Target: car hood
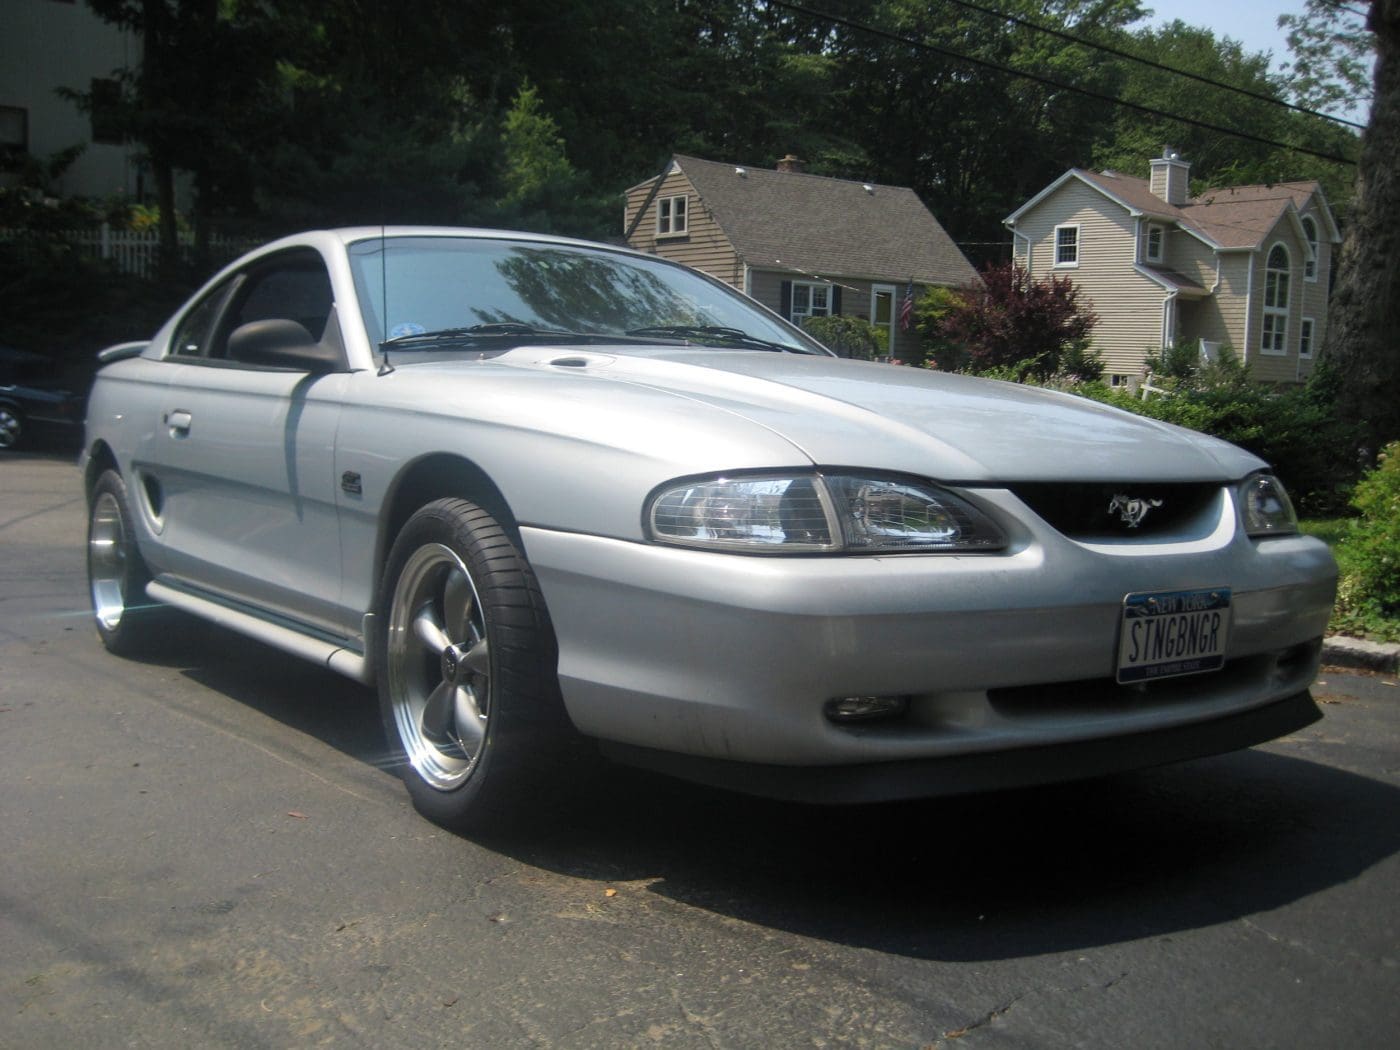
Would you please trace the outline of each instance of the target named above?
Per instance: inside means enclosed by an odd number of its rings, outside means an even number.
[[[567,350],[531,348],[504,355],[497,363],[570,372],[581,379],[648,388],[709,405],[730,416],[740,416],[788,440],[816,465],[876,467],[957,482],[1109,480],[1118,481],[1186,481],[1235,480],[1266,464],[1227,442],[1064,393],[914,368],[790,354],[681,349],[610,354],[592,349]]]

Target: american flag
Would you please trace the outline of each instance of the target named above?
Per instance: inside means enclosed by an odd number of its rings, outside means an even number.
[[[912,323],[912,315],[914,303],[914,287],[912,281],[907,284],[904,298],[900,308],[899,317],[901,329],[907,331]]]

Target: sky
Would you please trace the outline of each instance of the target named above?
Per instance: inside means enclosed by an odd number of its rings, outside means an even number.
[[[1217,37],[1226,36],[1239,41],[1250,52],[1269,51],[1273,53],[1275,66],[1289,58],[1285,31],[1277,27],[1277,17],[1282,14],[1302,14],[1305,7],[1304,0],[1156,0],[1145,0],[1144,5],[1154,11],[1147,24],[1158,25],[1179,19],[1187,24],[1211,29]]]
[[[1188,24],[1209,29],[1218,37],[1227,37],[1239,41],[1247,52],[1271,51],[1275,71],[1292,57],[1287,45],[1286,31],[1276,25],[1280,14],[1303,14],[1306,0],[1154,0],[1143,0],[1143,6],[1153,10],[1152,16],[1134,26],[1159,25],[1178,19]],[[1343,112],[1334,110],[1334,114],[1356,121],[1365,122],[1365,110]],[[1360,0],[1354,5],[1359,11],[1368,8],[1367,0]]]

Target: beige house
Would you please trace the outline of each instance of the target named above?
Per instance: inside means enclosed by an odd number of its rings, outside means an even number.
[[[1152,161],[1150,179],[1073,168],[1003,220],[1013,234],[1015,258],[1038,278],[1061,274],[1073,280],[1101,318],[1092,338],[1115,385],[1143,375],[1145,357],[1169,346],[1195,345],[1208,360],[1226,345],[1248,364],[1255,380],[1279,383],[1299,382],[1309,374],[1326,333],[1331,256],[1341,237],[1321,188],[1315,181],[1227,187],[1188,196],[1189,164],[1169,149]]]
[[[807,175],[796,157],[786,156],[773,171],[677,155],[661,173],[627,190],[624,218],[625,240],[631,247],[679,261],[725,281],[796,324],[811,316],[856,315],[885,329],[896,357],[917,358],[917,334],[900,321],[903,302],[931,285],[956,286],[978,280],[976,271],[911,189]]]

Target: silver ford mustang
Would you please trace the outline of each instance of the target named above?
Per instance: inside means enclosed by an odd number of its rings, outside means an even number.
[[[90,399],[84,459],[89,511],[88,570],[98,633],[113,653],[141,651],[173,607],[225,625],[377,687],[391,748],[419,811],[446,826],[481,827],[517,814],[580,740],[594,739],[608,756],[705,782],[780,797],[839,803],[932,795],[1088,776],[1243,747],[1293,731],[1319,717],[1308,693],[1335,589],[1335,566],[1324,544],[1300,535],[1286,492],[1261,461],[1232,445],[1058,393],[833,357],[795,328],[709,277],[653,257],[580,241],[435,227],[310,232],[268,245],[224,269],[146,343],[111,348]]]

